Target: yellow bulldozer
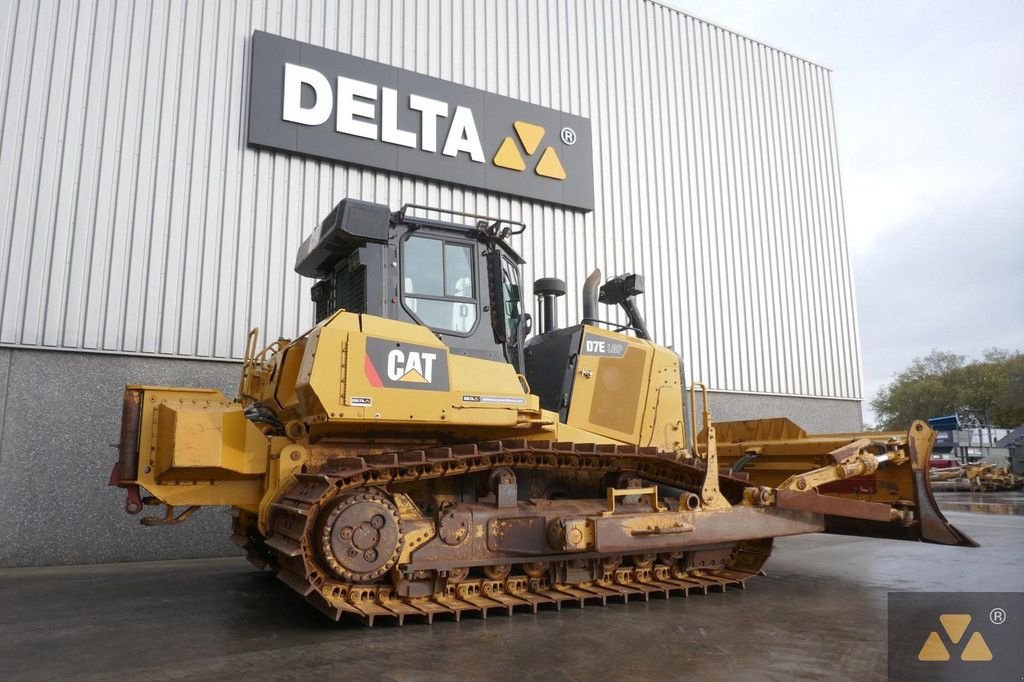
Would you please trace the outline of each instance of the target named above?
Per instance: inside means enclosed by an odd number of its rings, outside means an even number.
[[[921,421],[904,432],[809,435],[785,418],[713,424],[704,386],[690,386],[688,408],[677,354],[653,343],[635,298],[643,293],[643,277],[630,273],[605,280],[595,271],[583,285],[581,323],[559,328],[554,300],[568,290],[562,280],[537,280],[539,330],[524,309],[519,273],[524,262],[508,241],[526,228],[519,222],[408,205],[395,212],[384,206],[348,199],[341,201],[302,244],[295,270],[317,280],[311,291],[318,323],[298,339],[279,339],[261,348],[254,329],[247,340],[238,395],[234,400],[213,389],[131,386],[125,389],[119,455],[110,482],[127,490],[126,512],[137,514],[150,505],[164,509],[141,519],[146,526],[180,523],[203,505],[233,508],[233,537],[256,566],[266,568],[332,619],[398,620],[526,608],[741,588],[767,561],[775,537],[823,531],[966,546],[976,544],[946,521],[933,500],[926,470],[935,434]],[[603,321],[600,305],[621,307],[626,323]]]

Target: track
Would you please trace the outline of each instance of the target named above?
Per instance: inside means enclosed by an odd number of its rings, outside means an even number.
[[[464,613],[513,612],[516,608],[536,612],[541,605],[560,609],[563,604],[607,603],[610,598],[628,602],[629,598],[698,594],[744,587],[746,580],[759,573],[771,550],[771,539],[736,542],[726,556],[700,569],[674,555],[600,556],[600,577],[580,582],[556,583],[534,564],[520,563],[508,567],[504,574],[485,567],[483,576],[472,574],[480,568],[456,567],[428,595],[399,595],[391,575],[353,582],[339,580],[337,570],[329,570],[316,550],[318,520],[339,496],[360,492],[380,496],[387,486],[461,476],[498,469],[584,472],[597,474],[630,473],[652,482],[689,490],[700,489],[705,470],[695,460],[677,460],[674,454],[623,445],[585,445],[516,439],[330,460],[324,471],[300,474],[272,506],[269,521],[271,531],[266,540],[256,531],[252,514],[236,514],[234,541],[248,550],[249,560],[260,567],[271,565],[277,577],[334,620],[346,614],[372,626],[377,619],[388,618],[402,624],[408,616],[431,622],[436,615],[447,615],[459,620]],[[734,504],[742,498],[744,480],[723,475],[719,477],[722,493]]]

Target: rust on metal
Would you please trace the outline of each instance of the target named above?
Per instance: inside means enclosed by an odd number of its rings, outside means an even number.
[[[971,547],[978,547],[977,543],[947,521],[935,501],[928,477],[928,458],[936,437],[935,433],[921,421],[914,421],[909,432],[908,444],[913,471],[913,482],[922,539],[935,543]]]
[[[139,457],[139,432],[142,409],[143,389],[126,386],[123,397],[120,436],[118,447],[118,459],[112,470],[108,485],[126,489],[125,511],[130,514],[139,514],[143,506],[139,487],[136,481],[138,475]]]
[[[855,476],[849,478],[824,484],[818,487],[819,491],[824,494],[873,494],[877,492],[877,479],[873,476]]]
[[[143,390],[127,386],[124,392],[117,466],[118,474],[118,485],[124,486],[136,480],[138,472],[139,456],[139,430],[140,426]]]
[[[738,586],[761,571],[775,537],[823,530],[968,545],[972,542],[947,523],[934,503],[926,475],[935,433],[917,421],[908,433],[810,435],[785,418],[712,424],[706,385],[690,385],[688,434],[678,355],[667,348],[583,321],[560,357],[543,357],[524,336],[494,327],[496,346],[481,356],[475,343],[491,344],[486,330],[453,349],[446,336],[403,315],[389,318],[319,306],[318,323],[297,340],[279,339],[261,347],[255,328],[247,336],[237,400],[215,389],[129,386],[124,395],[118,459],[109,482],[127,490],[126,510],[136,514],[144,505],[165,505],[164,514],[143,518],[144,525],[180,524],[202,505],[234,508],[233,538],[254,565],[271,568],[280,580],[330,617],[352,616],[372,625],[376,620],[499,612],[713,591]],[[505,278],[523,262],[495,245],[509,235],[501,221],[462,213],[457,221],[406,219],[406,208],[343,209],[342,203],[303,246],[300,273],[327,273],[325,255],[349,260],[349,246],[386,258],[412,232],[443,238],[455,230],[489,267],[483,288],[463,309],[489,299],[493,324],[509,328],[510,294]],[[564,410],[545,409],[551,396],[532,393],[525,375],[561,377],[563,358],[570,376],[583,377],[556,400]],[[622,295],[623,279],[596,295],[609,301]],[[343,284],[333,276],[315,285],[319,292]],[[357,247],[363,227],[376,237]],[[697,433],[699,388],[703,431]]]
[[[813,491],[805,492],[790,490],[777,490],[776,495],[776,507],[812,512],[820,514],[831,515],[870,520],[889,522],[891,517],[891,507],[885,504],[860,501],[852,499],[823,495]]]
[[[703,472],[693,465],[639,453],[636,448],[598,448],[511,440],[484,443],[430,453],[417,466],[401,454],[370,463],[364,458],[339,459],[331,469],[298,476],[273,505],[270,535],[265,539],[239,526],[254,519],[237,514],[235,536],[245,541],[251,562],[263,562],[268,553],[280,579],[332,618],[353,617],[371,625],[383,617],[403,623],[408,616],[430,620],[444,613],[459,619],[464,612],[486,613],[576,603],[690,593],[741,586],[758,572],[770,553],[770,544],[748,538],[812,532],[825,527],[820,514],[783,509],[737,508],[735,513],[697,513],[669,499],[660,505],[654,495],[635,488],[636,504],[617,503],[615,515],[606,515],[607,499],[527,500],[503,507],[494,502],[452,503],[435,516],[418,515],[416,505],[405,499],[390,512],[386,489],[400,488],[404,481],[421,485],[433,480],[458,480],[475,471],[492,481],[491,472],[531,462],[531,467],[553,471],[592,472],[597,478],[609,471],[633,471],[647,480],[699,490]],[[551,547],[552,522],[577,520],[590,534],[572,535],[584,551]],[[412,552],[400,571],[383,572],[395,564],[375,556],[372,566],[364,553],[384,546],[389,557],[405,556],[402,544],[430,529],[429,538]],[[724,477],[721,483],[737,500],[742,499],[741,484]],[[352,500],[378,506],[357,511]]]
[[[935,501],[927,476],[927,470],[915,470],[913,473],[915,490],[918,502],[918,514],[921,527],[921,536],[924,540],[935,543],[968,547],[979,547],[978,543],[948,522]]]

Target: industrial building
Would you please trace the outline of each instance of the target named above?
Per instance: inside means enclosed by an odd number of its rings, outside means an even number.
[[[647,290],[639,300],[655,340],[680,353],[686,380],[708,383],[716,420],[785,415],[812,432],[860,430],[862,393],[858,334],[836,141],[831,72],[824,67],[655,2],[378,2],[142,3],[11,0],[0,24],[0,567],[209,556],[229,553],[226,516],[207,512],[178,527],[152,533],[122,513],[122,496],[104,487],[114,459],[123,386],[128,383],[212,386],[234,395],[247,331],[258,326],[264,339],[294,338],[314,322],[309,280],[292,270],[299,244],[342,197],[400,206],[412,203],[522,221],[528,228],[514,243],[526,260],[524,283],[546,276],[568,281],[570,294],[559,300],[561,320],[580,319],[579,287],[590,272],[644,274]],[[60,488],[59,506],[39,495]]]

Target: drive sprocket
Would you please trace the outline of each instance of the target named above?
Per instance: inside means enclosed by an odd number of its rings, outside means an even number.
[[[358,583],[371,582],[388,572],[399,559],[403,543],[403,534],[399,512],[393,503],[377,492],[360,492],[339,496],[323,513],[318,538],[318,547],[326,566],[341,579]]]

